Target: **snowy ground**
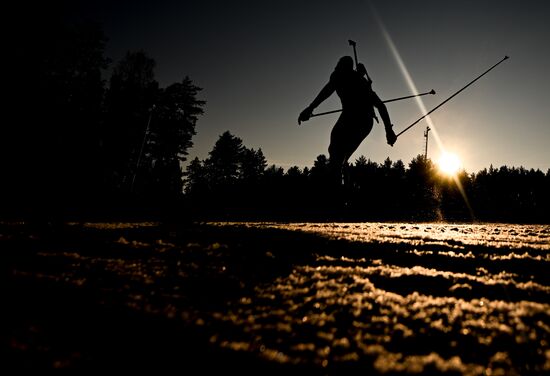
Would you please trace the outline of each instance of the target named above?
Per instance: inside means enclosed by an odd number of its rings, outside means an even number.
[[[175,367],[184,370],[193,365],[208,370],[262,371],[331,374],[346,372],[368,374],[398,374],[531,375],[550,374],[550,226],[493,224],[323,223],[215,223],[171,226],[154,223],[72,223],[56,229],[35,229],[19,222],[0,226],[0,244],[6,256],[8,318],[4,328],[9,368],[116,368],[127,369]]]

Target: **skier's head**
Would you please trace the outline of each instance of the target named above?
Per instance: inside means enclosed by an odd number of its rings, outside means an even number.
[[[339,59],[335,69],[337,71],[348,71],[353,70],[353,60],[351,56],[344,56]]]

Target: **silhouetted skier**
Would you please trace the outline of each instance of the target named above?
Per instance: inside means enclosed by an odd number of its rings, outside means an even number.
[[[353,68],[353,59],[349,56],[343,56],[338,62],[328,82],[309,106],[300,113],[298,123],[309,120],[315,108],[336,91],[342,103],[342,112],[331,132],[329,148],[328,149],[331,174],[335,184],[341,185],[343,170],[348,160],[371,131],[375,116],[374,107],[376,107],[385,126],[387,143],[392,146],[397,140],[385,105],[371,88],[371,83],[365,78],[366,70],[363,64],[357,64],[357,72]]]

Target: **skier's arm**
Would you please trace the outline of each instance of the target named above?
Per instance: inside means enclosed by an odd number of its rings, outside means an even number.
[[[331,79],[322,89],[310,105],[300,113],[298,120],[299,125],[303,121],[308,121],[312,114],[314,109],[318,106],[332,94],[335,90],[335,85]]]
[[[387,143],[392,147],[397,138],[392,128],[393,126],[390,119],[389,114],[385,105],[377,95],[375,92],[372,92],[374,105],[377,109],[384,124],[385,128]]]
[[[384,124],[385,128],[391,127],[392,126],[388,111],[385,105],[377,95],[375,92],[372,92],[374,106],[376,107]]]
[[[319,106],[322,102],[328,98],[335,90],[335,86],[331,79],[324,87],[323,87],[317,96],[309,106],[312,110]]]

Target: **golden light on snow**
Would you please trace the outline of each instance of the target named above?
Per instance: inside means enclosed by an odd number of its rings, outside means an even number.
[[[441,172],[447,175],[452,176],[456,175],[459,170],[461,166],[461,162],[459,157],[455,153],[444,152],[438,161],[438,166]]]

